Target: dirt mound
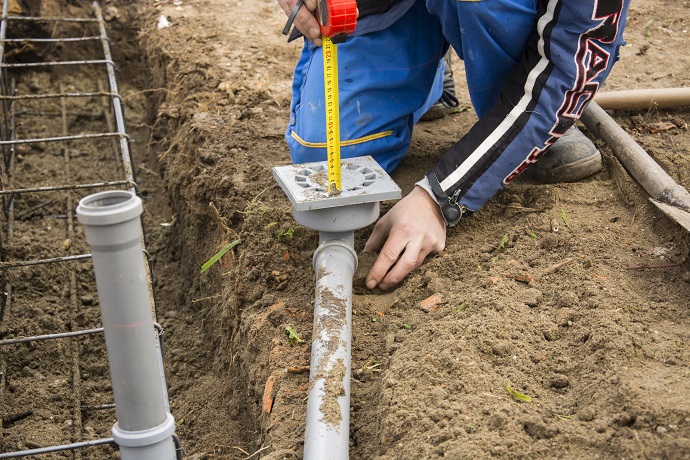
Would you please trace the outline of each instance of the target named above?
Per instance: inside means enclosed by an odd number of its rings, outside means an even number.
[[[690,455],[689,242],[688,235],[659,213],[602,143],[606,169],[582,183],[542,186],[521,178],[491,200],[485,208],[450,231],[445,252],[430,259],[393,292],[367,291],[363,279],[373,257],[362,253],[354,284],[354,321],[351,444],[351,458],[686,458]],[[270,168],[290,162],[283,135],[288,116],[292,68],[299,54],[299,44],[287,44],[280,34],[285,17],[274,0],[140,3],[141,42],[153,78],[146,93],[154,111],[140,122],[151,130],[144,175],[151,174],[151,196],[164,185],[172,212],[151,202],[152,251],[157,261],[159,306],[166,337],[171,402],[181,439],[192,458],[301,458],[305,423],[314,285],[311,260],[319,235],[295,224],[288,200],[272,178]],[[626,46],[606,89],[689,86],[690,70],[684,52],[689,42],[686,6],[669,0],[638,0],[631,11]],[[678,181],[690,188],[688,110],[654,110],[614,114],[621,125]],[[446,118],[417,126],[410,151],[393,177],[405,192],[476,119],[461,81],[457,83],[463,109]],[[199,268],[218,251],[239,240],[238,244],[203,274]],[[371,228],[356,234],[356,250],[361,251]],[[290,340],[285,328],[294,328],[305,343]],[[454,60],[456,75],[462,75],[462,61]]]

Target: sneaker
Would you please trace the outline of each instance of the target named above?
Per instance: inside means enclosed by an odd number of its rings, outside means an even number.
[[[450,114],[454,108],[459,105],[459,101],[455,99],[456,102],[455,105],[450,105],[446,103],[442,96],[435,104],[431,106],[425,114],[420,117],[420,121],[432,121],[440,119]]]
[[[445,67],[443,87],[443,91],[439,100],[433,105],[429,109],[420,119],[420,121],[433,121],[444,117],[452,112],[452,109],[459,106],[459,101],[455,95],[455,83],[451,63],[451,53],[449,50],[444,57],[445,63]]]
[[[541,158],[527,169],[528,175],[542,183],[575,182],[597,173],[602,167],[602,156],[595,146],[574,124],[561,138],[557,140]]]

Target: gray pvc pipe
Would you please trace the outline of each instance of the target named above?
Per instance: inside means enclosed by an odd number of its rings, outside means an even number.
[[[316,276],[316,290],[310,374],[310,388],[308,400],[304,460],[345,460],[349,458],[350,389],[351,369],[352,303],[352,281],[357,265],[357,256],[353,248],[354,232],[320,233],[321,244],[314,254],[313,265]]]
[[[622,165],[655,200],[677,207],[690,213],[690,193],[683,187],[675,182],[671,176],[648,155],[644,149],[599,106],[596,102],[592,101],[584,111],[581,120],[594,135],[605,142],[612,150]]]
[[[142,210],[141,199],[129,191],[107,191],[87,196],[81,200],[77,209],[78,221],[84,225],[87,242],[91,249],[116,407],[117,421],[113,427],[113,437],[119,446],[122,460],[175,459],[175,449],[172,437],[175,427],[174,418],[166,411],[166,396],[159,369],[160,354],[154,327],[145,259],[143,253],[140,217]]]

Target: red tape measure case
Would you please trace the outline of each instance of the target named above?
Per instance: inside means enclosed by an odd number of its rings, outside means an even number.
[[[358,13],[356,0],[320,0],[318,4],[318,12],[317,16],[319,21],[322,35],[328,37],[335,37],[341,35],[348,35],[354,32],[356,26]]]

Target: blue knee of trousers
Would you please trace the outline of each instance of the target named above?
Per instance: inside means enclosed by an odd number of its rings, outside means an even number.
[[[413,126],[426,108],[440,97],[442,79],[437,78],[438,71],[442,77],[443,69],[439,64],[442,59],[445,44],[438,20],[427,12],[423,1],[417,1],[404,16],[386,29],[350,38],[338,47],[340,103],[341,158],[371,155],[389,172],[397,166],[408,149]],[[322,51],[307,41],[295,70],[290,120],[285,137],[294,163],[326,160],[325,110]]]
[[[529,36],[535,29],[537,11],[536,0],[491,0],[469,1],[447,0],[426,0],[427,9],[440,19],[445,37],[464,61],[469,93],[476,112],[480,118],[490,110],[496,101],[507,78],[520,59]]]

